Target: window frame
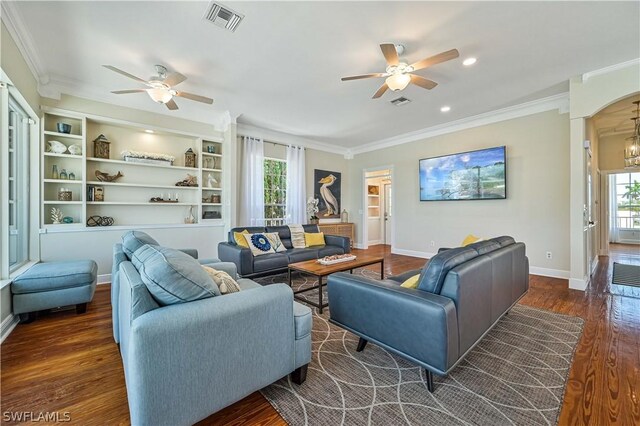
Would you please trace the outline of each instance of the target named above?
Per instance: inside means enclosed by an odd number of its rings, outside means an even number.
[[[264,174],[263,179],[264,189],[263,187],[264,199],[265,199],[263,213],[265,225],[269,226],[284,224],[286,221],[286,202],[288,191],[286,186],[288,167],[287,161],[282,159],[265,156],[263,160],[263,170]],[[284,165],[284,174],[279,176],[280,181],[284,188],[284,197],[282,203],[267,203],[267,191],[273,191],[277,190],[266,186],[267,176],[275,177],[278,175],[268,174],[266,170],[267,163],[269,161],[281,163]],[[281,209],[282,213],[282,217],[268,217],[267,212],[268,207],[269,208]]]
[[[615,197],[617,205],[615,221],[616,219],[616,224],[619,230],[630,231],[636,231],[640,230],[640,208],[640,204],[632,204],[631,199],[621,204],[618,202],[623,194],[627,191],[626,186],[633,184],[635,181],[640,182],[640,178],[634,180],[633,175],[640,174],[640,172],[626,171],[625,172],[615,173]],[[627,207],[631,213],[637,212],[639,214],[635,217],[638,222],[638,226],[634,226],[634,216],[630,213],[630,217],[624,216],[620,216],[619,213],[621,211],[620,207]],[[628,175],[628,183],[619,183],[617,178],[621,175]],[[625,221],[630,220],[631,222],[631,227],[621,226],[623,220]]]

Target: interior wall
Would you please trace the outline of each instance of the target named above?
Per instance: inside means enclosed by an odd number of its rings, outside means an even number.
[[[554,111],[540,113],[384,149],[384,156],[380,150],[356,155],[349,166],[350,182],[362,182],[362,169],[393,165],[395,185],[395,252],[426,257],[431,256],[440,247],[457,246],[467,234],[473,234],[484,237],[511,235],[527,244],[527,251],[532,267],[539,268],[538,272],[566,276],[569,269],[569,173],[568,166],[569,116]],[[496,200],[419,202],[418,159],[492,147],[501,145],[507,146],[507,200]],[[363,190],[362,185],[351,185],[350,204],[360,215],[354,215],[358,242],[362,244]],[[552,259],[546,259],[546,251],[552,252]]]
[[[623,170],[625,166],[624,159],[624,152],[626,143],[625,139],[629,137],[629,134],[606,136],[599,139],[600,155],[599,167],[601,171],[610,171]]]
[[[2,21],[0,27],[0,66],[36,113],[39,111],[40,97],[38,91],[38,82],[36,78],[32,73],[5,25]]]

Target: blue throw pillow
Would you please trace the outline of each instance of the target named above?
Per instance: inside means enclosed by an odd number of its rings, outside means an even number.
[[[122,236],[122,246],[123,250],[130,260],[131,259],[135,251],[141,247],[146,244],[153,245],[160,245],[157,241],[147,234],[143,232],[139,231],[129,231]]]
[[[203,269],[197,260],[186,254],[174,249],[151,245],[144,245],[134,252],[132,262],[140,274],[142,280],[156,301],[161,305],[168,305],[193,301],[220,295],[221,294],[218,287]]]

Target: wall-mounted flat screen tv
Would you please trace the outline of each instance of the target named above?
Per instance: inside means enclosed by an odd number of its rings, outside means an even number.
[[[420,201],[428,201],[471,200],[506,199],[506,146],[492,148],[424,159],[419,160]]]

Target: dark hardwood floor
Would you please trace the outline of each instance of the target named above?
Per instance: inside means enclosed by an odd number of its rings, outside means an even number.
[[[112,337],[109,286],[100,284],[86,314],[78,315],[72,310],[44,313],[34,323],[18,326],[1,346],[1,398],[2,424],[16,424],[3,416],[8,412],[58,412],[61,419],[66,411],[74,425],[129,424],[125,384],[120,356]],[[585,321],[584,333],[576,352],[567,387],[559,424],[564,425],[602,425],[609,424],[640,425],[640,288],[611,285],[612,261],[640,264],[640,247],[613,245],[610,257],[601,257],[590,287],[586,292],[569,290],[567,280],[531,276],[531,289],[522,301],[526,305],[582,317]],[[201,425],[285,425],[284,421],[260,394],[256,393],[202,421]],[[385,268],[388,275],[423,266],[424,260],[391,254],[385,245],[369,249],[375,253],[385,253]]]

